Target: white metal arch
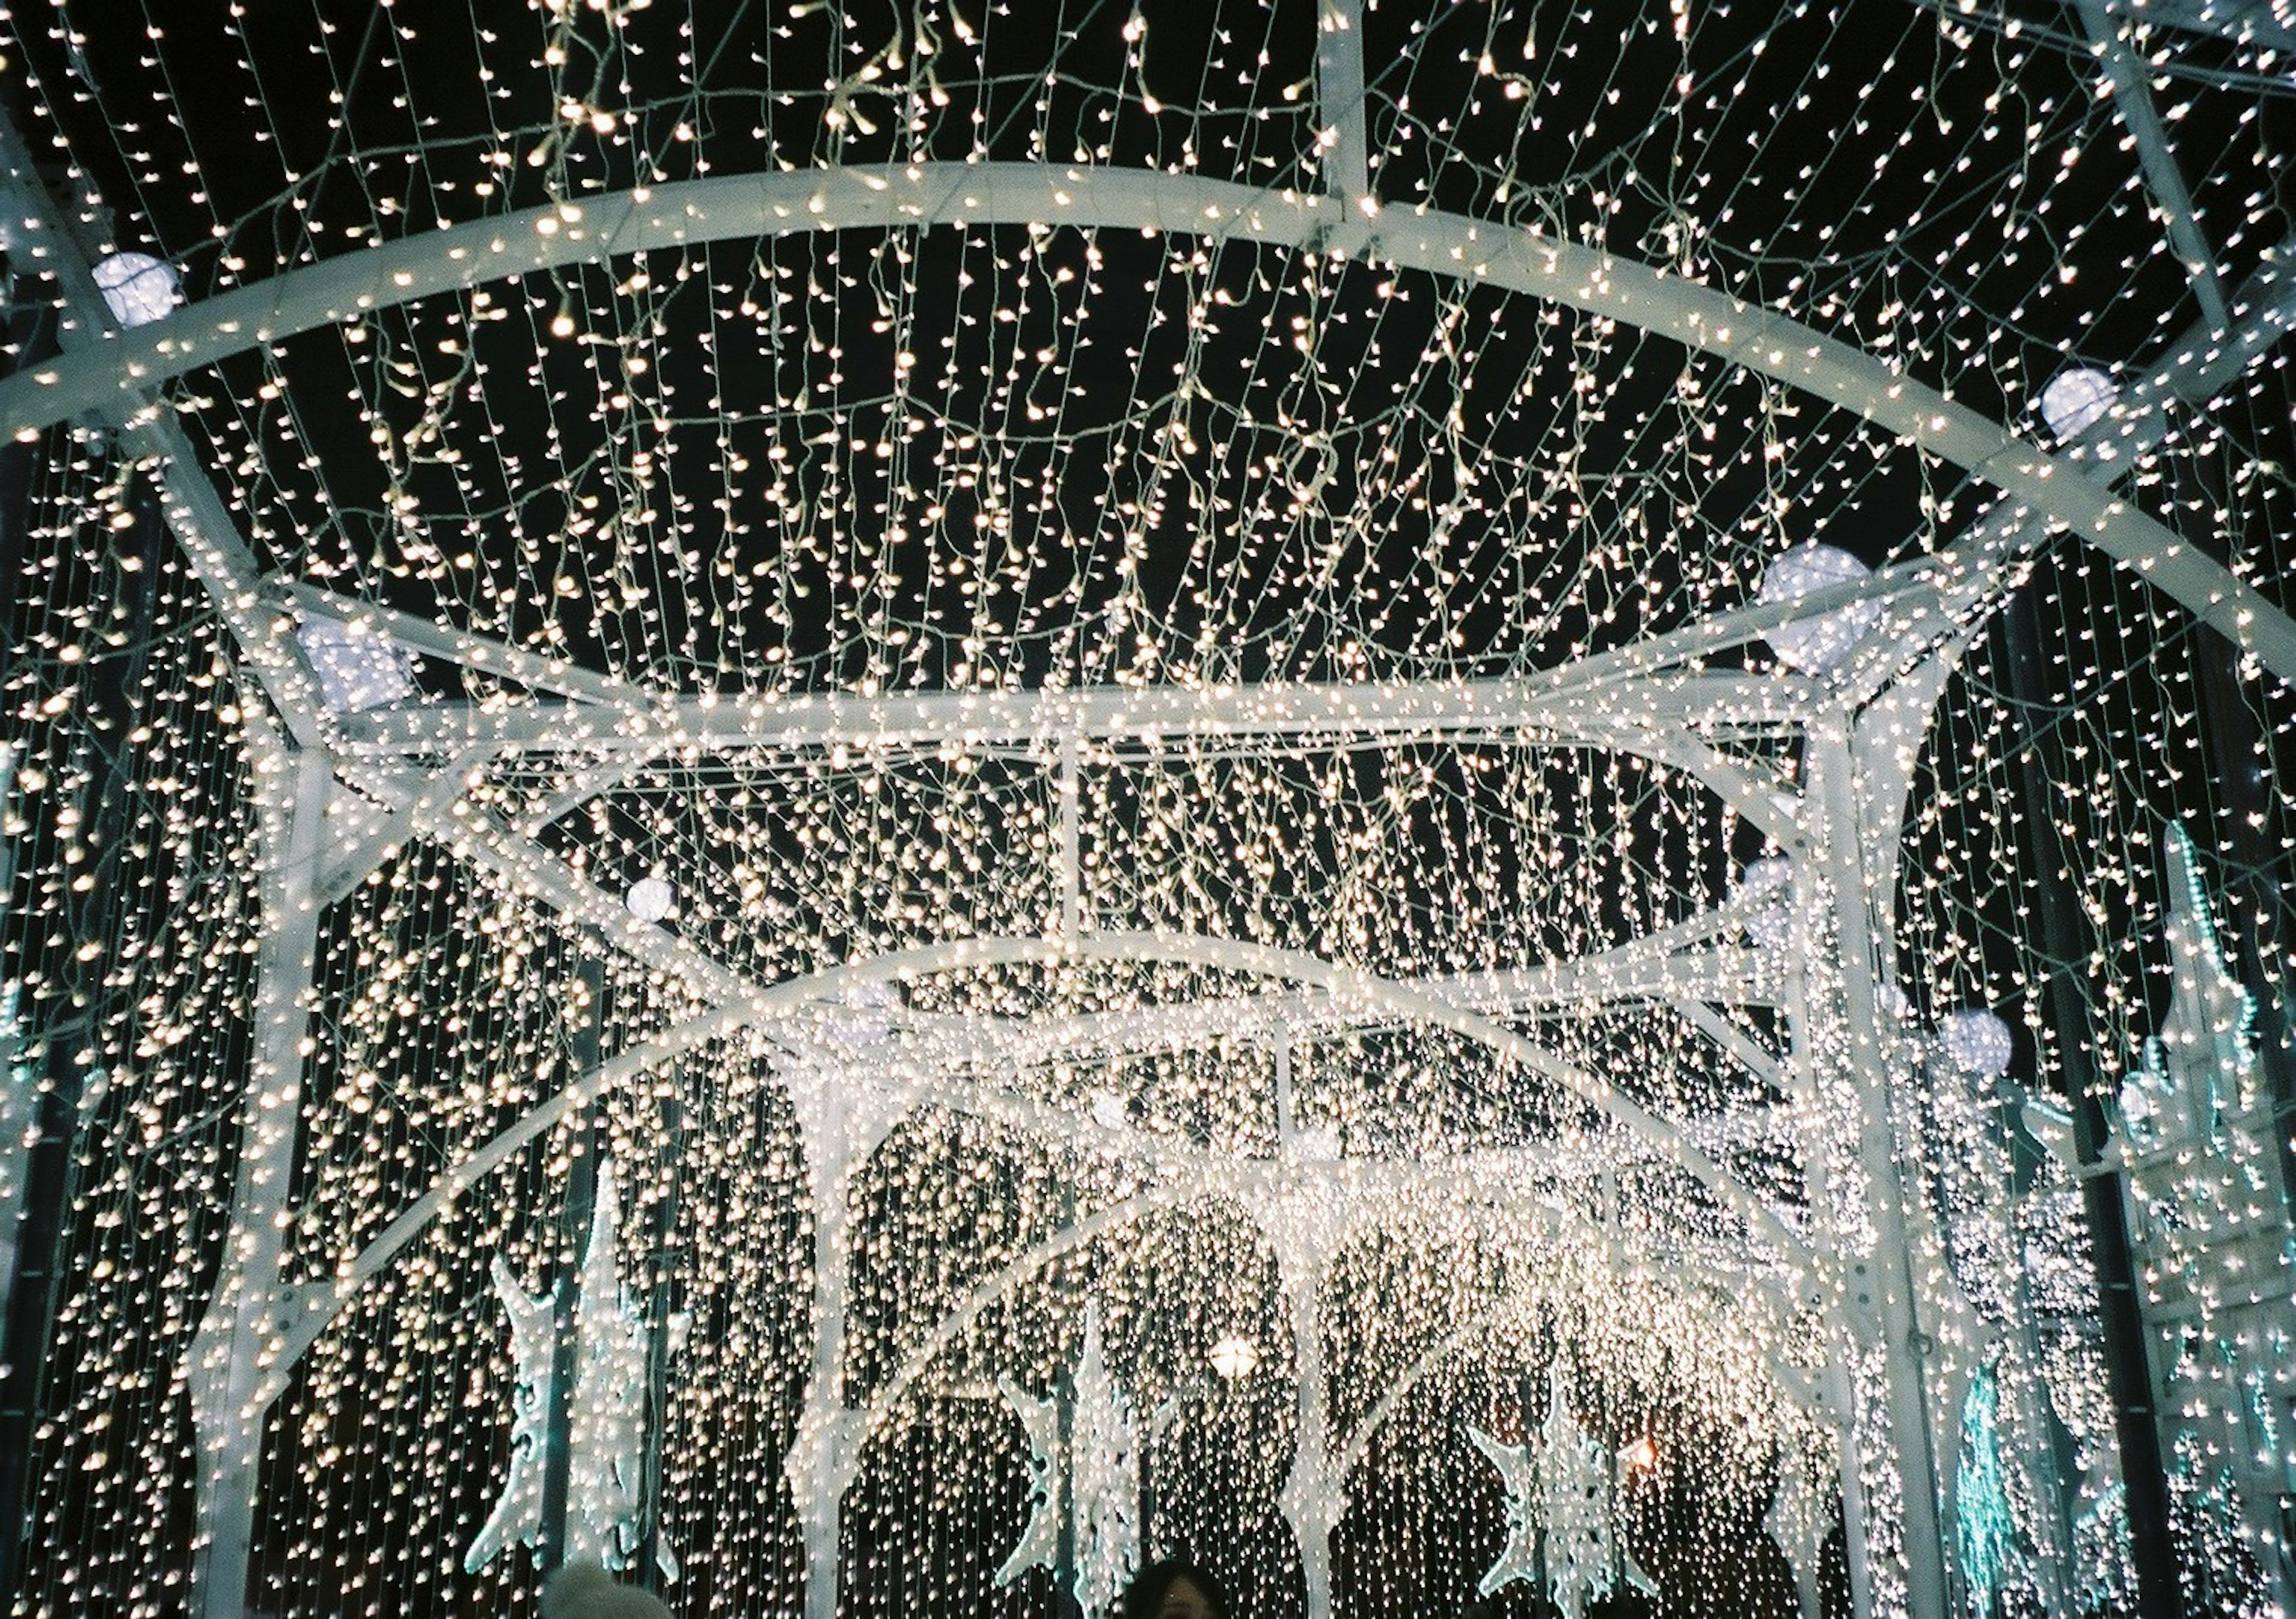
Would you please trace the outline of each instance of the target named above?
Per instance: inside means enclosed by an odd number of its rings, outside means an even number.
[[[1056,1231],[1010,1260],[966,1295],[907,1355],[891,1378],[857,1410],[864,1435],[880,1433],[908,1391],[927,1374],[940,1354],[962,1339],[984,1312],[1054,1261],[1146,1214],[1227,1197],[1225,1192],[1195,1188],[1164,1188],[1139,1193],[1109,1206]],[[1339,1463],[1341,1478],[1360,1458],[1373,1431],[1433,1367],[1428,1355],[1421,1356],[1358,1426]],[[1528,1211],[1538,1223],[1554,1232],[1573,1231],[1587,1223],[1571,1209],[1536,1206]],[[1445,1337],[1431,1354],[1446,1357],[1473,1334],[1488,1329],[1503,1312],[1490,1310]],[[1768,1280],[1750,1270],[1742,1279],[1705,1278],[1713,1287],[1726,1287],[1730,1280],[1744,1280],[1758,1296],[1782,1310],[1791,1310],[1793,1301],[1779,1296]],[[1598,1242],[1605,1236],[1597,1227],[1585,1233]]]
[[[1334,1000],[1461,1034],[1526,1071],[1547,1079],[1654,1146],[1661,1158],[1693,1176],[1748,1228],[1766,1239],[1807,1288],[1821,1268],[1819,1258],[1763,1201],[1665,1119],[1651,1113],[1599,1077],[1570,1065],[1490,1018],[1450,1005],[1436,997],[1303,951],[1205,936],[1135,931],[1086,932],[1070,939],[1013,936],[954,941],[894,952],[776,986],[775,993],[813,985],[808,999],[830,1000],[864,984],[901,980],[972,969],[1086,961],[1106,964],[1199,966],[1303,984],[1321,990]]]
[[[1054,739],[1386,735],[1403,737],[1518,731],[1530,746],[1584,745],[1641,757],[1701,783],[1784,848],[1801,842],[1788,782],[1735,760],[1698,733],[1709,723],[1787,723],[1812,684],[1794,675],[1767,678],[1673,674],[1617,677],[1583,691],[1515,679],[883,695],[820,694],[754,700],[668,699],[499,641],[449,630],[430,620],[297,584],[283,593],[299,609],[384,634],[408,649],[487,671],[573,700],[482,712],[414,709],[363,718],[366,733],[412,749],[447,744],[522,751],[593,750],[639,754],[689,746],[799,748],[844,740],[875,748],[934,748],[954,740],[970,746],[1042,745]]]
[[[1342,1484],[1364,1460],[1380,1430],[1394,1417],[1408,1396],[1463,1348],[1514,1321],[1525,1302],[1509,1296],[1439,1337],[1423,1351],[1355,1424],[1333,1464],[1334,1476]],[[1840,1420],[1841,1414],[1835,1407],[1829,1390],[1822,1385],[1799,1388],[1788,1376],[1779,1376],[1780,1386],[1790,1398],[1831,1420]],[[1715,1278],[1716,1285],[1723,1285],[1726,1279]]]
[[[1796,387],[1855,413],[1969,472],[2130,567],[2286,682],[2296,686],[2296,619],[2079,470],[1867,354],[1792,319],[1644,264],[1515,227],[1433,210],[1391,208],[1367,217],[1338,199],[1143,170],[1004,163],[933,163],[877,171],[836,168],[702,179],[602,195],[456,225],[315,264],[222,294],[0,383],[0,432],[18,437],[91,409],[161,412],[147,390],[228,356],[406,302],[503,278],[645,250],[803,231],[1001,224],[1149,230],[1344,253],[1525,293],[1631,323]],[[60,251],[35,241],[32,254]]]
[[[1800,1304],[1822,1305],[1830,1267],[1769,1206],[1673,1124],[1489,1018],[1449,1004],[1428,993],[1305,953],[1206,936],[1140,933],[1086,933],[1072,940],[999,937],[956,941],[893,953],[787,981],[678,1023],[635,1051],[608,1061],[537,1105],[444,1172],[328,1281],[284,1291],[280,1347],[269,1368],[266,1394],[275,1398],[288,1370],[358,1292],[380,1275],[449,1204],[571,1112],[654,1067],[715,1042],[832,1002],[857,987],[977,968],[1088,961],[1110,963],[1199,965],[1308,985],[1339,1002],[1461,1034],[1521,1068],[1546,1077],[1651,1144],[1660,1159],[1693,1176],[1776,1255]]]

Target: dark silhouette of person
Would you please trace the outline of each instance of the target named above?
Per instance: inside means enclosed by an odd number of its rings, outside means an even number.
[[[1114,1619],[1232,1619],[1226,1592],[1217,1579],[1202,1567],[1181,1558],[1161,1559],[1140,1569],[1118,1601]]]

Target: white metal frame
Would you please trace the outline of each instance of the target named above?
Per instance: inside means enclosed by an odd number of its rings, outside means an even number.
[[[86,411],[118,413],[137,425],[164,418],[151,390],[229,356],[407,302],[501,279],[665,248],[800,232],[1001,224],[1156,231],[1330,252],[1507,289],[1625,322],[1788,384],[1854,413],[1992,485],[2013,503],[2122,561],[2284,680],[2296,684],[2296,621],[2225,568],[2079,470],[1874,357],[1789,317],[1641,263],[1524,230],[1430,209],[1375,209],[1323,195],[1275,192],[1193,176],[1079,166],[983,163],[915,165],[884,170],[827,169],[696,180],[601,195],[424,232],[358,253],[336,256],[215,297],[0,384],[0,432],[20,436]],[[2285,302],[2231,312],[2244,328],[2211,345],[2211,358],[2263,341],[2296,322],[2296,309]]]
[[[1917,739],[1972,616],[1982,614],[2018,557],[2058,524],[2137,571],[2283,680],[2296,683],[2296,622],[2091,476],[2159,437],[2140,400],[2180,386],[2206,397],[2296,322],[2296,294],[2278,266],[2137,388],[2112,437],[2060,458],[1809,326],[1651,267],[1512,226],[1379,204],[1371,186],[1358,0],[1320,0],[1317,139],[1332,195],[1277,193],[1187,176],[1037,165],[942,165],[728,177],[644,188],[427,232],[214,297],[132,334],[117,331],[17,133],[0,120],[0,185],[21,225],[16,249],[55,274],[65,315],[62,358],[0,384],[0,429],[20,437],[90,411],[161,462],[168,519],[284,721],[283,740],[251,725],[265,866],[258,1030],[230,1263],[193,1355],[202,1467],[201,1613],[237,1619],[262,1416],[293,1361],[354,1289],[381,1273],[435,1212],[581,1103],[639,1072],[745,1030],[771,1033],[789,1055],[819,1203],[822,1287],[842,1287],[840,1177],[922,1092],[1090,1146],[1052,1110],[951,1075],[952,1064],[1128,1037],[1116,1026],[902,1031],[931,1054],[863,1121],[832,1122],[803,1067],[806,1021],[835,1018],[838,993],[861,982],[1035,961],[1200,961],[1294,986],[1198,1022],[1290,1035],[1324,1018],[1397,1018],[1454,1029],[1610,1114],[1729,1206],[1790,1280],[1790,1296],[1890,1351],[1890,1424],[1906,1484],[1912,1609],[1922,1619],[1945,1614],[1942,1530],[1915,1335],[1919,1283],[1885,1275],[1877,1308],[1843,1310],[1844,1276],[1692,1140],[1492,1018],[1507,986],[1386,983],[1297,952],[1091,929],[1072,877],[1048,938],[955,942],[772,986],[754,986],[660,928],[647,928],[531,842],[532,830],[665,749],[1021,743],[1059,760],[1068,803],[1086,739],[1480,734],[1634,751],[1702,780],[1796,854],[1830,892],[1844,961],[1828,1007],[1791,975],[1797,1051],[1785,1071],[1711,1010],[1754,971],[1713,950],[1545,970],[1551,993],[1576,969],[1591,992],[1664,998],[1754,1074],[1808,1086],[1816,1026],[1847,1024],[1882,1261],[1904,1242],[1885,1106],[1891,1067],[1879,994],[1889,929],[1874,926],[1869,838],[1887,873]],[[1341,254],[1509,289],[1641,326],[1843,406],[1995,486],[2008,500],[1952,552],[1780,607],[1727,612],[1642,646],[1526,681],[1462,685],[709,703],[666,698],[513,648],[285,583],[267,585],[158,389],[231,355],[408,301],[538,271],[664,248],[800,231],[998,224],[1141,229]],[[430,837],[688,985],[702,1010],[603,1065],[454,1165],[324,1290],[282,1287],[279,1245],[317,913],[409,836]],[[343,723],[327,717],[287,633],[287,608],[373,622],[414,650],[496,672],[565,700],[496,711],[416,709]],[[1685,660],[1863,598],[1893,601],[1890,627],[1834,687],[1683,674]],[[815,1367],[789,1470],[804,1510],[833,1514],[869,1411],[846,1410],[836,1386],[838,1300],[817,1297]],[[576,756],[575,783],[519,835],[473,814],[464,790],[496,758],[549,750]],[[1456,1185],[1444,1167],[1281,1165],[1225,1182],[1208,1162],[1173,1163],[1192,1186],[1282,1202],[1318,1174],[1336,1191]],[[1816,723],[1814,804],[1754,776],[1712,745],[1719,732]],[[1305,1386],[1297,1477],[1335,1490],[1362,1440],[1332,1457]],[[1279,1244],[1307,1353],[1321,1258]],[[1927,658],[1879,729],[1849,737],[1840,716]],[[1842,1423],[1859,1613],[1869,1602],[1848,1421]],[[2210,294],[2206,246],[2169,199],[2171,231]],[[369,802],[324,849],[319,828],[349,788]],[[833,1613],[833,1572],[813,1571],[808,1608]],[[1118,1215],[1111,1209],[1058,1239],[1080,1243]],[[1553,1166],[1515,1165],[1528,1187]],[[922,1376],[930,1346],[895,1381]]]

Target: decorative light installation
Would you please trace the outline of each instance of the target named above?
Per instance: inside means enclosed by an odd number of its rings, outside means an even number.
[[[124,250],[112,253],[94,265],[94,279],[114,321],[123,328],[134,329],[166,317],[180,301],[181,278],[173,266],[145,253]]]
[[[1938,1033],[1945,1053],[1956,1070],[1981,1084],[1997,1081],[2007,1074],[2013,1056],[2013,1036],[2007,1024],[1994,1013],[1980,1010],[1954,1011],[1940,1021]]]
[[[1858,603],[1772,630],[1767,637],[1780,660],[1793,669],[1823,675],[1844,660],[1860,640],[1881,624],[1882,611],[1872,603]],[[1764,605],[1784,604],[1816,592],[1868,577],[1872,570],[1856,556],[1837,547],[1814,543],[1795,547],[1773,560],[1763,571],[1754,599]]]
[[[571,1324],[576,1346],[571,1386],[562,1394],[556,1386],[561,1287],[528,1296],[498,1255],[493,1263],[494,1286],[509,1319],[515,1371],[510,1466],[497,1503],[464,1558],[465,1570],[477,1574],[512,1543],[530,1547],[541,1561],[545,1471],[551,1464],[554,1419],[563,1423],[568,1498],[564,1556],[618,1571],[636,1566],[648,1519],[648,1374],[652,1345],[648,1324],[617,1273],[619,1190],[611,1157],[597,1165],[594,1210],[573,1290]],[[669,1543],[657,1537],[653,1554],[661,1575],[675,1582],[679,1566]],[[674,1338],[685,1330],[683,1321],[671,1325]]]
[[[2296,1608],[2279,1507],[2292,1494],[2286,1170],[2296,452],[2284,341],[2284,63],[2205,9],[2087,7],[2059,27],[1979,6],[1252,4],[1083,9],[1063,27],[951,0],[773,7],[763,31],[639,0],[239,18],[31,4],[0,22],[6,363],[0,911],[0,1218],[20,1246],[0,1366],[0,1604],[55,1619],[532,1614],[540,1574],[517,1545],[591,1547],[657,1584],[679,1619],[1102,1610],[1133,1561],[1185,1550],[1217,1569],[1246,1619],[1402,1619],[1468,1600],[1498,1547],[1572,1615],[1638,1583],[1660,1611],[1941,1619],[1967,1601],[2067,1615]]]
[[[2107,416],[2119,400],[2119,390],[2108,374],[2092,368],[2076,367],[2059,372],[2042,388],[2039,404],[2041,413],[2050,430],[2061,443],[2073,443]]]
[[[634,918],[644,924],[654,925],[665,921],[672,915],[676,905],[676,888],[667,879],[650,874],[632,884],[625,896],[625,906]]]
[[[1087,1307],[1078,1361],[1066,1388],[1050,1398],[1036,1399],[1004,1379],[998,1389],[1027,1431],[1031,1449],[1031,1515],[1020,1541],[997,1572],[996,1582],[1004,1586],[1032,1566],[1055,1571],[1064,1549],[1073,1546],[1073,1564],[1064,1573],[1085,1619],[1107,1619],[1139,1564],[1137,1426],[1129,1400],[1107,1365],[1097,1305]]]
[[[1734,891],[1734,897],[1749,909],[1745,927],[1747,936],[1757,947],[1778,953],[1790,948],[1795,922],[1790,908],[1792,903],[1792,869],[1791,860],[1780,855],[1769,855],[1747,863]]]
[[[408,699],[416,694],[405,650],[385,636],[327,618],[313,617],[299,623],[295,635],[330,711],[348,716]]]
[[[1620,1500],[1620,1458],[1578,1424],[1570,1412],[1560,1378],[1549,1371],[1544,1419],[1523,1446],[1505,1446],[1472,1427],[1467,1436],[1500,1472],[1509,1504],[1506,1545],[1477,1589],[1487,1599],[1517,1579],[1532,1582],[1567,1619],[1580,1619],[1589,1604],[1607,1598],[1620,1584],[1652,1596],[1658,1589],[1636,1566],[1623,1541]]]
[[[1214,1372],[1224,1380],[1234,1382],[1250,1376],[1259,1366],[1261,1358],[1258,1345],[1249,1337],[1232,1334],[1214,1343],[1206,1357]]]

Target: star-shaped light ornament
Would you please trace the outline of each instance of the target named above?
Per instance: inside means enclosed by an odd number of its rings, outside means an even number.
[[[1062,1394],[1036,1399],[1007,1378],[998,1379],[998,1388],[1023,1426],[1030,1444],[1031,1514],[1020,1541],[996,1573],[997,1586],[1007,1586],[1030,1567],[1044,1567],[1058,1580],[1063,1514],[1072,1529],[1073,1568],[1068,1572],[1083,1619],[1104,1619],[1140,1563],[1139,1423],[1132,1403],[1106,1361],[1097,1303],[1086,1309],[1083,1343],[1067,1395],[1068,1435],[1062,1440]]]
[[[1620,1460],[1607,1444],[1581,1427],[1571,1415],[1558,1371],[1549,1369],[1547,1413],[1525,1445],[1506,1446],[1471,1426],[1467,1435],[1498,1470],[1506,1498],[1506,1538],[1502,1552],[1479,1584],[1478,1596],[1488,1599],[1518,1578],[1542,1588],[1564,1619],[1582,1619],[1590,1605],[1609,1597],[1621,1582],[1644,1594],[1656,1595],[1656,1584],[1635,1565],[1623,1542]]]

